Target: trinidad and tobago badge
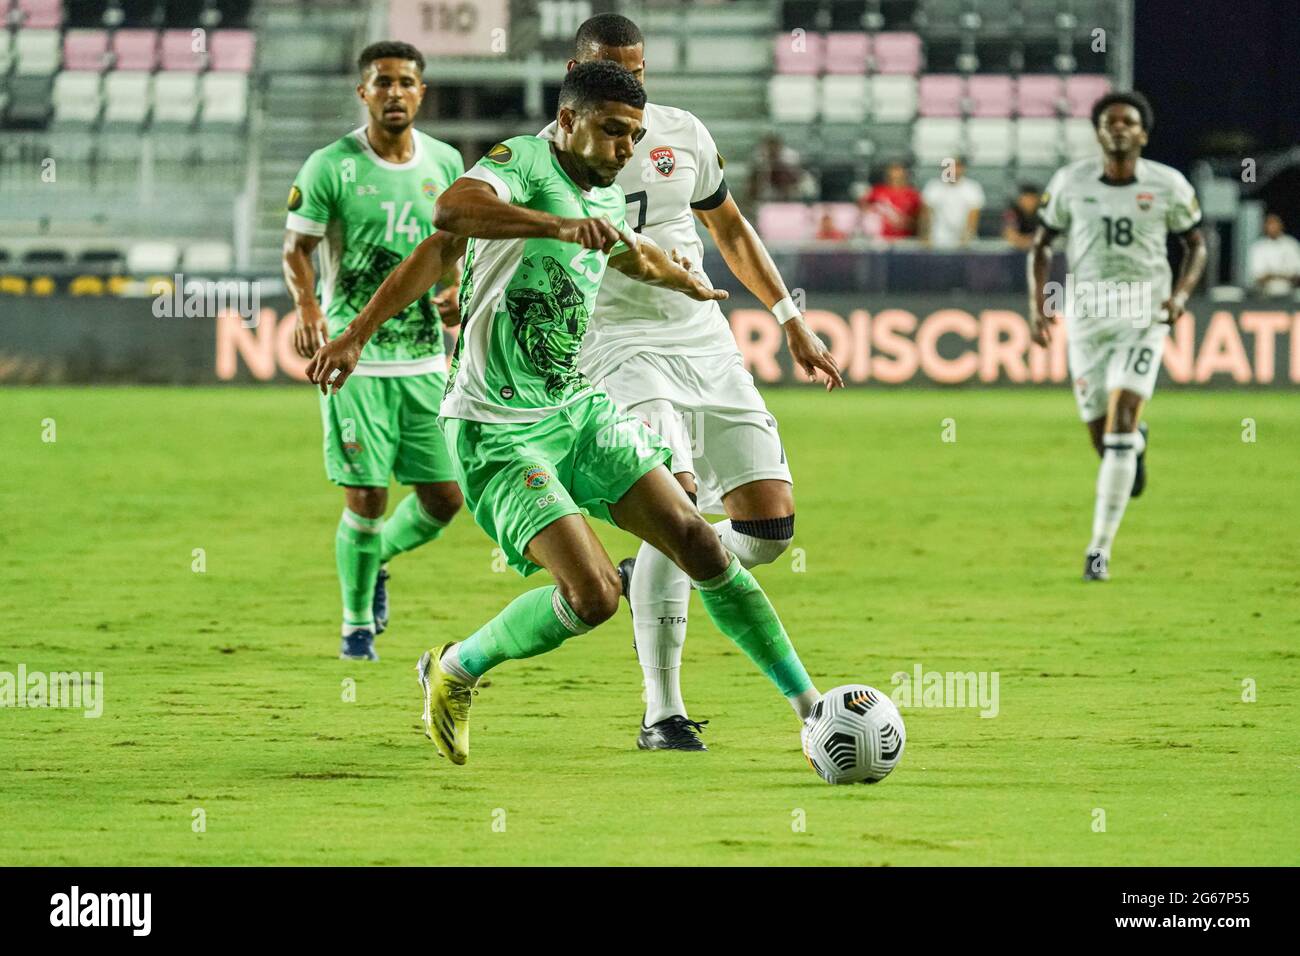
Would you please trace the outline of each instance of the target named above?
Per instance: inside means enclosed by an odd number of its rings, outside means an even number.
[[[421,187],[424,196],[431,199],[436,197],[439,191],[437,182],[431,178],[427,178],[422,181]]]
[[[1149,211],[1153,204],[1155,198],[1153,193],[1147,192],[1143,192],[1136,195],[1136,201],[1140,210],[1144,212]]]
[[[527,488],[532,489],[538,489],[542,488],[549,483],[551,477],[547,471],[543,468],[534,466],[526,469],[524,476],[524,481]]]
[[[652,149],[649,155],[652,163],[657,171],[666,177],[671,175],[675,167],[675,157],[671,148],[667,146],[662,146]]]

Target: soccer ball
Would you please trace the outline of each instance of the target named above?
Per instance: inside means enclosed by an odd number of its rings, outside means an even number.
[[[802,729],[801,736],[803,751],[811,766],[823,779],[832,784],[875,783],[887,776],[900,762],[906,738],[904,723],[894,702],[882,692],[866,685],[852,684],[834,688],[825,694],[814,706]]]

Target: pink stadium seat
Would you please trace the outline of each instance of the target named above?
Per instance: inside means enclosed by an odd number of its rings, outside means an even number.
[[[1110,82],[1105,76],[1095,75],[1074,75],[1066,79],[1066,96],[1070,116],[1085,118],[1090,116],[1092,105],[1101,97],[1110,91]]]
[[[202,70],[204,63],[203,53],[193,51],[194,41],[191,30],[173,29],[163,32],[161,40],[161,65],[164,70],[194,72]]]
[[[155,31],[144,29],[121,29],[112,34],[112,46],[115,57],[115,68],[119,70],[142,71],[152,71],[157,65],[157,51],[158,35]]]
[[[22,27],[32,29],[55,29],[61,26],[63,18],[63,7],[62,0],[19,0],[18,5],[23,14]]]
[[[806,241],[814,235],[815,225],[811,207],[802,203],[765,203],[759,208],[758,227],[761,236],[767,241]]]
[[[64,65],[66,69],[81,71],[101,71],[105,68],[109,41],[108,32],[101,30],[88,30],[74,29],[67,32],[64,37]]]
[[[255,48],[254,34],[248,30],[219,30],[210,35],[209,49],[211,69],[216,70],[248,73],[252,73]]]
[[[961,75],[939,74],[927,74],[920,77],[918,106],[921,117],[960,117],[963,112],[963,101],[965,94],[965,80]]]
[[[870,51],[870,37],[864,33],[830,33],[826,35],[825,56],[825,71],[834,74],[865,74]]]
[[[921,57],[921,40],[917,34],[909,32],[881,32],[876,35],[873,43],[875,67],[875,72],[890,74],[915,74],[919,72]]]
[[[821,33],[804,32],[796,33],[792,31],[777,34],[774,40],[774,56],[776,72],[782,74],[818,74],[822,72],[825,50],[825,39]]]
[[[1060,77],[1052,75],[1024,75],[1018,78],[1016,96],[1018,113],[1021,117],[1034,118],[1055,118],[1058,114],[1058,106],[1064,95],[1064,86]]]
[[[1012,114],[1013,98],[1013,83],[1011,77],[998,75],[976,75],[970,77],[968,84],[968,93],[971,103],[971,115],[981,117],[1008,117]]]

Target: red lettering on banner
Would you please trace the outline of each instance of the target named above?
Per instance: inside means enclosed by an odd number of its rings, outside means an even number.
[[[1254,335],[1255,369],[1255,382],[1262,384],[1272,383],[1275,376],[1275,334],[1286,332],[1291,322],[1291,316],[1284,312],[1262,311],[1250,311],[1241,313],[1239,321],[1242,329]]]
[[[967,348],[955,359],[945,359],[938,350],[938,341],[946,334],[958,335],[969,342],[976,340],[979,333],[979,323],[967,312],[957,309],[943,309],[935,312],[922,321],[916,335],[916,342],[921,368],[925,375],[938,383],[951,384],[967,381],[975,374],[980,360],[976,352]]]
[[[782,334],[779,323],[769,311],[758,309],[736,309],[731,312],[729,317],[733,333],[742,356],[744,367],[751,372],[761,381],[770,383],[779,382],[783,375],[776,357],[782,345]]]
[[[853,337],[853,347],[852,360],[844,377],[853,382],[862,382],[869,379],[871,356],[870,333],[871,325],[870,316],[864,309],[854,309],[850,315],[850,326]]]
[[[300,381],[307,381],[306,368],[308,361],[297,354],[293,345],[293,334],[297,320],[296,311],[291,310],[281,319],[276,335],[276,359],[282,371],[291,378]]]
[[[1220,310],[1211,317],[1196,364],[1195,381],[1199,383],[1208,382],[1214,374],[1229,372],[1238,383],[1248,383],[1251,378],[1251,368],[1232,313]]]
[[[850,365],[853,354],[853,339],[852,332],[848,325],[838,314],[825,310],[808,310],[803,315],[810,330],[815,334],[824,335],[829,342],[828,347],[839,368],[844,369]],[[802,368],[795,365],[793,378],[799,381],[809,381]]]
[[[876,379],[889,385],[909,381],[916,373],[919,363],[916,344],[903,333],[913,333],[917,325],[916,316],[906,310],[888,309],[877,314],[872,324],[872,340],[875,348],[880,354],[872,358],[872,373]]]
[[[254,378],[261,380],[271,380],[276,373],[275,346],[276,316],[274,310],[264,307],[259,314],[256,330],[245,327],[243,317],[233,309],[222,310],[216,318],[216,374],[221,381],[234,379],[238,366],[238,357],[242,356]]]
[[[1189,317],[1173,323],[1172,330],[1166,338],[1162,362],[1164,368],[1173,382],[1181,384],[1191,383],[1193,379],[1195,359],[1195,322]]]
[[[1009,380],[1013,382],[1024,382],[1028,376],[1024,358],[1030,342],[1028,326],[1024,319],[1015,312],[1003,310],[982,310],[980,320],[980,380],[986,382],[997,382],[1000,376],[1000,369],[1004,368]]]
[[[1300,313],[1296,313],[1291,332],[1291,345],[1289,367],[1289,377],[1291,382],[1300,382]]]

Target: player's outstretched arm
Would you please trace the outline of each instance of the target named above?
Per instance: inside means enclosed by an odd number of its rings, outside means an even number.
[[[699,272],[693,271],[689,262],[677,256],[675,251],[671,257],[661,248],[647,238],[624,235],[629,250],[611,258],[608,265],[624,274],[644,283],[677,291],[699,301],[722,301],[729,296],[725,290],[713,289]]]
[[[466,241],[463,237],[447,232],[437,232],[425,239],[383,282],[367,304],[340,335],[320,348],[308,363],[307,372],[309,380],[318,385],[323,394],[340,389],[356,366],[362,350],[379,326],[393,316],[399,314],[436,284],[464,253]]]
[[[820,371],[825,377],[827,390],[845,386],[836,361],[822,342],[807,326],[802,316],[794,307],[783,279],[757,232],[742,213],[732,197],[728,195],[722,203],[713,209],[696,211],[696,215],[711,233],[728,266],[749,292],[771,310],[781,307],[787,314],[778,316],[786,333],[787,343],[795,363],[813,380]]]
[[[1052,243],[1058,232],[1039,224],[1032,238],[1026,261],[1026,273],[1028,293],[1028,312],[1031,328],[1031,337],[1036,344],[1045,347],[1050,343],[1051,337],[1050,327],[1055,323],[1056,316],[1045,311],[1045,289],[1052,261]]]
[[[460,178],[437,199],[434,216],[435,227],[461,236],[486,239],[546,238],[576,243],[588,249],[601,249],[607,252],[619,241],[618,233],[606,220],[593,218],[567,219],[503,201],[489,183],[473,178]]]
[[[1182,245],[1183,252],[1179,274],[1171,295],[1161,306],[1165,313],[1161,320],[1172,325],[1183,313],[1188,299],[1201,278],[1207,259],[1207,248],[1203,235],[1197,227],[1177,236]]]

